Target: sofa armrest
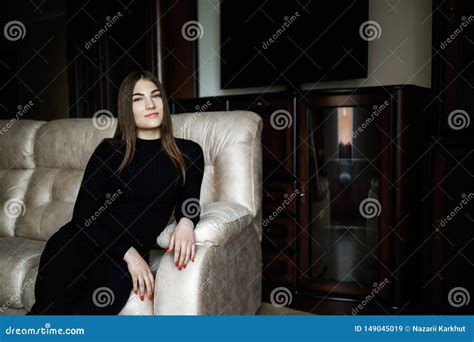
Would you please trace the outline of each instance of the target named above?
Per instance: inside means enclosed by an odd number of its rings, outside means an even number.
[[[231,202],[215,202],[203,204],[200,220],[195,229],[195,237],[196,245],[211,245],[216,246],[223,245],[231,237],[242,232],[242,230],[250,224],[253,218],[246,208],[239,204]],[[168,248],[170,241],[171,235],[177,223],[172,223],[167,226],[157,238],[157,244],[162,248]]]

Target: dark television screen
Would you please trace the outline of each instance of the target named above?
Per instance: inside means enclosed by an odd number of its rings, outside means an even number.
[[[368,20],[368,0],[333,0],[327,1],[293,0],[289,1],[261,0],[247,1],[221,0],[221,36],[220,40],[221,72],[221,88],[226,89],[231,88],[265,86],[285,84],[295,86],[305,82],[315,82],[359,78],[367,77],[367,56],[368,40],[362,38],[360,30]]]

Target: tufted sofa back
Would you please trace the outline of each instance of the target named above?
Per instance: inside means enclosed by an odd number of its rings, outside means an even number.
[[[48,122],[25,120],[18,120],[0,135],[0,205],[4,208],[0,214],[0,236],[16,236],[40,240],[46,240],[63,225],[71,219],[75,200],[77,196],[85,167],[96,146],[105,138],[113,136],[117,123],[116,119],[100,124],[90,119],[61,119]],[[254,113],[245,111],[233,111],[231,112],[213,112],[172,115],[174,135],[179,138],[190,139],[200,144],[204,151],[205,161],[204,179],[201,189],[201,204],[225,201],[238,203],[246,208],[254,217],[253,225],[261,240],[261,180],[262,176],[261,151],[261,143],[262,119]],[[0,120],[0,128],[8,125],[8,121]]]

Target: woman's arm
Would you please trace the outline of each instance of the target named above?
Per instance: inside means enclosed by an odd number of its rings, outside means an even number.
[[[106,195],[105,193],[107,184],[114,170],[112,161],[120,156],[114,154],[114,150],[111,144],[103,141],[97,146],[87,164],[82,180],[78,195],[74,206],[72,222],[80,229],[104,251],[108,252],[112,257],[122,259],[129,248],[135,245],[126,232],[122,234],[119,238],[99,225],[97,218],[104,213]]]
[[[179,224],[182,218],[186,218],[190,220],[194,229],[200,220],[200,194],[204,170],[204,158],[203,151],[200,145],[193,142],[189,147],[189,151],[184,151],[186,166],[186,181],[182,190],[178,195],[178,199],[175,206],[175,211],[174,215],[177,223]]]
[[[188,146],[188,150],[184,151],[186,164],[186,180],[183,188],[178,197],[175,207],[175,218],[177,223],[170,240],[170,245],[167,252],[174,250],[174,260],[175,266],[179,268],[186,267],[190,259],[194,261],[195,251],[194,231],[200,219],[200,193],[204,170],[204,156],[203,151],[200,145],[193,142]]]

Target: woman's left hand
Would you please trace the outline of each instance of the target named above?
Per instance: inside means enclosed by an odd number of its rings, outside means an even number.
[[[186,267],[190,259],[194,262],[195,252],[195,244],[194,227],[192,221],[186,218],[181,218],[179,222],[176,226],[171,236],[170,243],[169,247],[166,252],[171,252],[174,248],[174,262],[176,267],[180,270]]]

